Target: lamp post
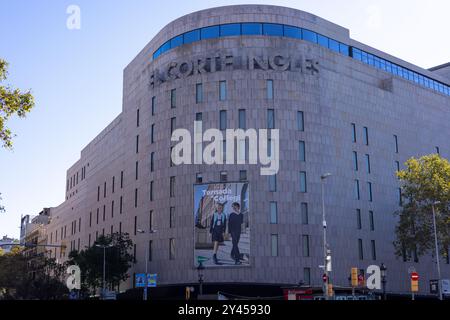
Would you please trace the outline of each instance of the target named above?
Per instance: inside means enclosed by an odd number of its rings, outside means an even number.
[[[202,261],[200,261],[198,266],[197,268],[198,274],[199,290],[199,294],[200,296],[203,295],[203,270],[206,268],[203,265]]]
[[[381,275],[382,286],[383,296],[383,300],[386,300],[386,274],[387,268],[384,263],[381,263],[380,269]]]
[[[105,278],[106,272],[106,248],[109,248],[113,246],[112,244],[106,245],[95,244],[97,245],[95,246],[103,249],[103,273],[102,292],[102,299],[106,298],[105,297],[105,293],[106,289],[105,287],[106,283],[106,276]]]
[[[148,264],[149,256],[148,258],[149,250],[149,243],[147,240],[147,244],[145,258],[145,267],[146,283],[144,289],[143,300],[146,301],[148,297],[147,293],[148,287],[148,283],[147,279],[148,275]],[[146,231],[141,229],[137,229],[137,232],[141,234],[143,234],[147,233]],[[156,230],[149,230],[148,233],[151,234],[156,232]]]
[[[440,203],[441,202],[437,201],[432,204],[433,225],[434,231],[435,251],[438,275],[438,288],[439,300],[443,300],[442,291],[441,280],[440,259],[438,244],[437,232],[436,221],[435,205],[439,205]]]
[[[325,211],[325,206],[324,185],[325,179],[331,176],[331,173],[326,173],[321,176],[321,187],[322,209],[322,215],[323,237],[323,250],[324,266],[323,264],[325,278],[324,285],[324,295],[327,300],[329,299],[328,289],[329,283],[329,270],[328,266],[331,265],[331,253],[328,249],[327,236],[326,232],[327,227]],[[330,270],[331,272],[331,267]]]

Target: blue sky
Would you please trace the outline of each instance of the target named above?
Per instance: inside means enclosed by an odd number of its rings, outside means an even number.
[[[273,4],[287,6],[310,12],[350,29],[350,37],[418,65],[427,68],[450,61],[450,43],[448,39],[450,3],[446,0],[412,1],[301,0],[295,1],[263,1],[211,0],[179,1],[173,0],[157,1],[131,0],[127,1],[99,0],[0,0],[0,57],[10,62],[8,84],[23,89],[31,88],[36,100],[36,107],[26,119],[10,121],[9,125],[17,135],[14,141],[14,151],[0,150],[0,190],[7,213],[0,213],[0,235],[19,236],[19,221],[21,214],[36,214],[44,207],[58,206],[64,199],[65,172],[79,157],[80,150],[120,113],[122,97],[122,73],[124,68],[164,25],[178,17],[191,12],[215,6],[250,3]],[[66,26],[67,15],[66,10],[73,3],[81,8],[81,30],[69,30]]]

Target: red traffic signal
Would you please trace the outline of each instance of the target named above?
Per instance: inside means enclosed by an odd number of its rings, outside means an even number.
[[[323,274],[322,278],[324,283],[327,282],[327,275],[325,274]]]
[[[413,281],[417,281],[419,280],[419,276],[418,273],[414,272],[412,273],[411,274],[411,280]]]

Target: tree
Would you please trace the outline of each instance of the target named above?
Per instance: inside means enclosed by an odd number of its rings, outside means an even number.
[[[436,154],[421,157],[420,159],[413,158],[409,159],[404,170],[397,172],[398,177],[402,183],[402,209],[395,213],[399,216],[399,221],[396,227],[396,239],[394,242],[397,256],[406,256],[408,260],[410,257],[407,253],[412,252],[418,257],[434,251],[434,231],[432,215],[433,204],[436,212],[436,226],[440,251],[443,256],[448,256],[450,241],[450,164],[448,160]]]
[[[74,264],[79,266],[81,270],[82,291],[95,293],[96,289],[102,287],[103,273],[103,249],[97,246],[112,246],[107,248],[105,257],[106,263],[106,284],[110,287],[117,287],[121,281],[125,281],[129,277],[127,272],[129,269],[134,258],[129,252],[134,244],[127,233],[114,233],[106,236],[101,236],[94,242],[93,246],[80,251],[73,251],[69,253],[69,258],[68,265]]]
[[[0,141],[3,143],[3,147],[11,149],[12,147],[12,142],[13,134],[10,129],[6,125],[7,121],[13,116],[16,115],[20,118],[24,118],[29,111],[34,107],[34,98],[30,91],[23,92],[18,89],[14,89],[8,86],[0,85]],[[4,60],[0,58],[0,84],[2,81],[7,79],[8,71],[8,63]]]

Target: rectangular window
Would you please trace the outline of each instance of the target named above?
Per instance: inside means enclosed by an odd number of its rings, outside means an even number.
[[[227,126],[227,111],[225,110],[220,110],[219,115],[219,124],[220,130],[226,130]]]
[[[222,37],[229,36],[233,36],[240,35],[241,33],[241,25],[238,23],[234,23],[236,24],[228,24],[220,25],[220,36]]]
[[[368,128],[366,127],[363,128],[364,132],[364,143],[367,145],[369,145],[369,139]]]
[[[171,92],[171,108],[176,108],[176,89],[172,89]]]
[[[100,196],[100,186],[98,186],[97,193],[97,202],[99,202]]]
[[[150,172],[154,172],[154,152],[151,152],[150,157]]]
[[[435,148],[436,155],[437,153],[439,156],[440,153],[440,149],[437,145]]]
[[[352,142],[356,143],[357,139],[356,134],[356,125],[353,123],[351,124],[352,128]]]
[[[107,220],[106,219],[106,205],[103,205],[103,221]]]
[[[122,232],[122,222],[120,222],[119,225],[119,234],[123,233]]]
[[[267,112],[267,129],[275,129],[275,120],[274,109],[268,109]]]
[[[219,30],[219,26],[212,26],[208,27],[205,27],[201,29],[201,39],[203,40],[205,39],[218,38],[220,33]]]
[[[395,161],[395,169],[397,172],[400,171],[400,165],[399,161]]]
[[[376,245],[375,240],[371,240],[371,246],[372,260],[376,260],[377,259],[376,252]]]
[[[357,180],[354,180],[354,186],[355,198],[356,200],[360,200],[360,195],[359,184],[359,180],[355,179]]]
[[[174,260],[175,258],[175,240],[174,238],[170,238],[169,241],[169,258],[170,260]]]
[[[172,134],[176,128],[176,117],[172,117],[171,120],[170,130],[171,134],[172,136]]]
[[[135,179],[138,180],[138,174],[139,164],[137,160],[135,163]]]
[[[311,269],[309,267],[305,267],[303,270],[303,284],[308,286],[311,285]]]
[[[202,121],[202,114],[203,113],[199,112],[197,114],[196,112],[195,121]]]
[[[245,35],[261,35],[262,33],[262,24],[260,23],[242,23],[242,34]]]
[[[119,213],[122,214],[123,208],[123,198],[124,197],[120,196],[119,207]]]
[[[221,101],[225,101],[227,98],[227,88],[226,81],[220,81],[219,84],[219,100]]]
[[[123,186],[123,179],[124,175],[122,170],[121,172],[120,181],[120,187],[122,190]]]
[[[263,33],[264,35],[277,36],[283,36],[283,25],[279,24],[264,23],[263,26]]]
[[[135,208],[137,208],[138,200],[138,189],[136,188],[135,190],[134,203]]]
[[[309,217],[308,208],[308,204],[304,202],[302,202],[301,205],[301,223],[304,225],[308,225],[309,223]]]
[[[373,200],[372,188],[372,184],[371,182],[367,182],[368,192],[368,199],[371,203]]]
[[[104,183],[104,198],[106,198],[106,180]]]
[[[271,234],[271,256],[274,257],[278,256],[278,235],[276,234]]]
[[[307,192],[307,186],[306,173],[305,171],[301,171],[299,175],[300,181],[300,192],[305,193]]]
[[[139,135],[137,135],[136,138],[136,144],[135,148],[136,154],[139,153]]]
[[[362,239],[358,239],[358,251],[359,259],[362,260],[364,259],[363,244],[363,243]]]
[[[150,181],[149,191],[150,201],[153,201],[154,199],[154,182],[152,181]]]
[[[396,153],[398,153],[399,152],[398,147],[398,139],[397,135],[394,135],[395,152]]]
[[[149,240],[148,249],[148,261],[152,261],[153,244],[153,241],[151,240]]]
[[[373,211],[369,211],[369,216],[370,230],[373,231],[375,230],[374,219],[374,215]]]
[[[246,110],[244,109],[239,109],[239,121],[238,125],[239,129],[241,129],[245,130],[246,128]]]
[[[291,38],[302,39],[302,29],[298,27],[288,26],[289,25],[284,25],[284,36],[287,37]]]
[[[134,219],[134,235],[137,235],[137,216],[135,216]]]
[[[309,235],[302,235],[302,249],[303,257],[309,257],[310,255],[310,239]]]
[[[151,114],[152,116],[155,115],[156,101],[156,96],[153,96],[151,102]]]
[[[89,227],[92,227],[92,212],[90,212],[89,217]]]
[[[203,102],[203,87],[202,83],[197,83],[196,86],[196,102],[197,104]]]
[[[136,256],[137,248],[135,243],[133,246],[133,263],[137,263],[137,254]],[[134,279],[133,281],[135,281]]]
[[[272,224],[276,224],[278,223],[277,208],[277,202],[271,201],[270,204],[270,223]]]
[[[369,175],[371,172],[370,156],[369,154],[368,154],[365,155],[366,165],[366,171]]]
[[[402,198],[402,192],[401,188],[399,188],[397,189],[398,201],[398,205],[401,206],[403,205]]]
[[[170,197],[174,197],[175,195],[175,176],[171,176],[170,179]]]
[[[360,209],[356,209],[357,226],[357,229],[361,230],[362,228],[362,222],[361,211]]]
[[[112,193],[116,192],[115,191],[115,176],[113,176],[112,179]]]
[[[154,137],[154,132],[155,124],[152,124],[150,130],[150,143],[153,144],[155,140]]]
[[[358,171],[358,156],[356,151],[353,151],[353,167],[355,171]]]
[[[141,110],[137,109],[136,114],[136,126],[139,127],[140,123],[140,111]]]
[[[224,182],[228,181],[228,178],[227,171],[221,171],[220,174],[220,182]]]
[[[271,100],[274,99],[274,95],[273,80],[267,80],[266,86],[267,88],[267,99]]]
[[[196,176],[196,183],[201,183],[203,182],[203,178],[202,173],[197,173]]]
[[[297,129],[300,131],[304,131],[304,115],[303,111],[297,111]]]
[[[114,199],[111,203],[111,216],[113,219],[114,215]]]
[[[150,210],[149,215],[149,232],[151,232],[155,230],[154,219],[154,211],[152,210]]]
[[[99,223],[99,208],[97,208],[96,217],[96,222],[98,226]]]
[[[269,186],[269,191],[272,192],[276,192],[277,187],[276,178],[277,175],[275,174],[273,175],[268,176]]]
[[[305,142],[303,141],[299,141],[299,161],[304,162],[306,161],[305,146]]]
[[[169,228],[174,228],[175,214],[175,207],[170,207],[169,220]]]
[[[242,181],[247,181],[247,171],[245,170],[240,170],[239,175],[239,180]]]

